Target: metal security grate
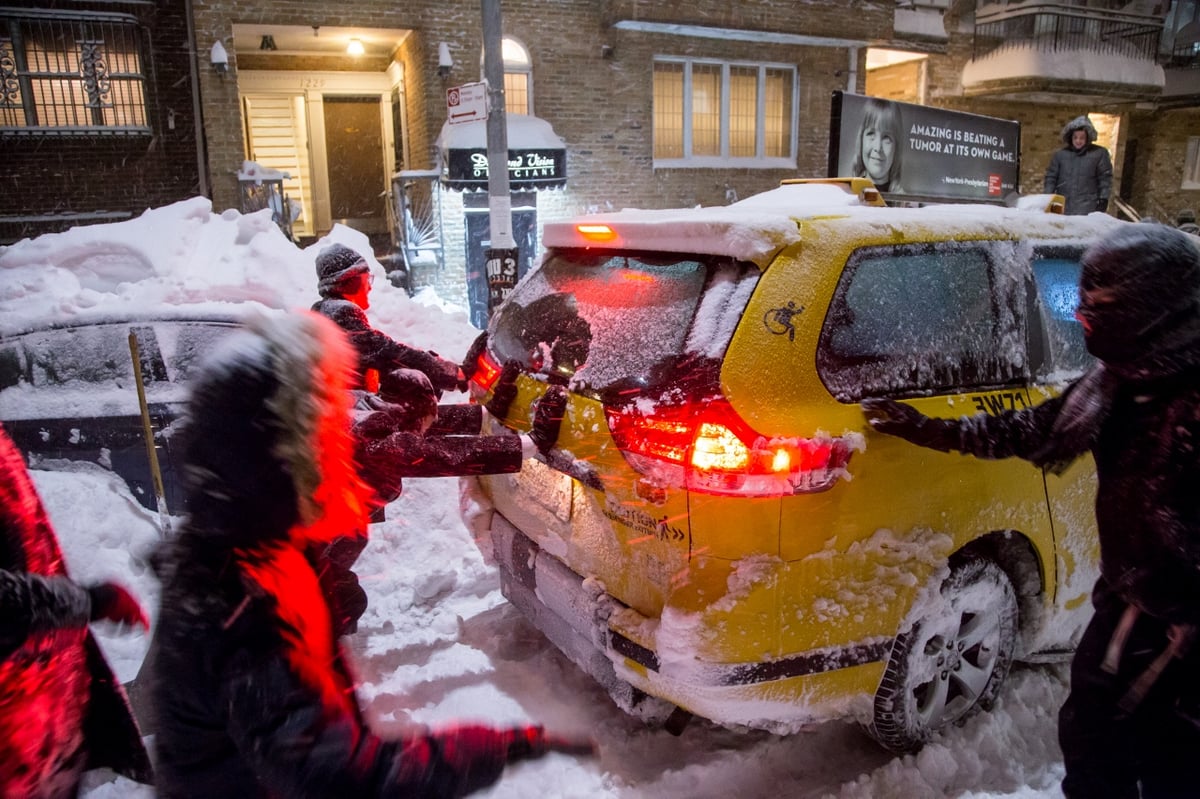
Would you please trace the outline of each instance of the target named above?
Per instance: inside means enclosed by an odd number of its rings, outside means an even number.
[[[20,17],[0,12],[0,131],[39,133],[60,132],[149,133],[146,108],[143,33],[135,18],[120,14],[63,14],[50,11],[32,12],[22,10]]]

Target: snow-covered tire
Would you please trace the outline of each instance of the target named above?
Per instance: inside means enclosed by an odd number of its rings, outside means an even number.
[[[938,730],[963,721],[979,708],[990,708],[1010,668],[1018,636],[1018,604],[1012,584],[1005,572],[991,560],[971,557],[955,566],[940,588],[940,602],[917,611],[921,614],[908,631],[897,636],[883,677],[874,699],[874,714],[868,732],[885,747],[900,754],[920,749]]]

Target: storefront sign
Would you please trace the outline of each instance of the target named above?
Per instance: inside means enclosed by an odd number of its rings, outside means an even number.
[[[566,180],[565,161],[565,149],[533,150],[510,150],[508,154],[509,183],[514,188],[563,186]],[[486,188],[489,174],[487,151],[482,149],[450,149],[443,170],[443,180],[452,188]]]
[[[839,92],[833,95],[828,169],[830,177],[870,177],[890,200],[939,201],[953,200],[1004,203],[1009,196],[1019,192],[1020,122]]]

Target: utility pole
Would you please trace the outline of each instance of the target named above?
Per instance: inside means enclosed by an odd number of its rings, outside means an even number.
[[[508,165],[508,151],[505,104],[500,0],[481,0],[482,26],[484,45],[484,78],[487,84],[488,112],[486,123],[487,138],[490,247],[485,250],[486,269],[489,289],[488,305],[489,315],[516,285],[519,254],[512,232],[512,217]]]

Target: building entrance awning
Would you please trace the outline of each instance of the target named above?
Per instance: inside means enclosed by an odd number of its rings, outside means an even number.
[[[509,183],[512,190],[563,187],[566,181],[566,160],[565,143],[557,136],[548,122],[535,116],[508,113],[506,117]],[[486,119],[455,124],[445,123],[436,142],[441,158],[441,182],[450,189],[467,190],[486,190],[488,186],[488,171]]]

